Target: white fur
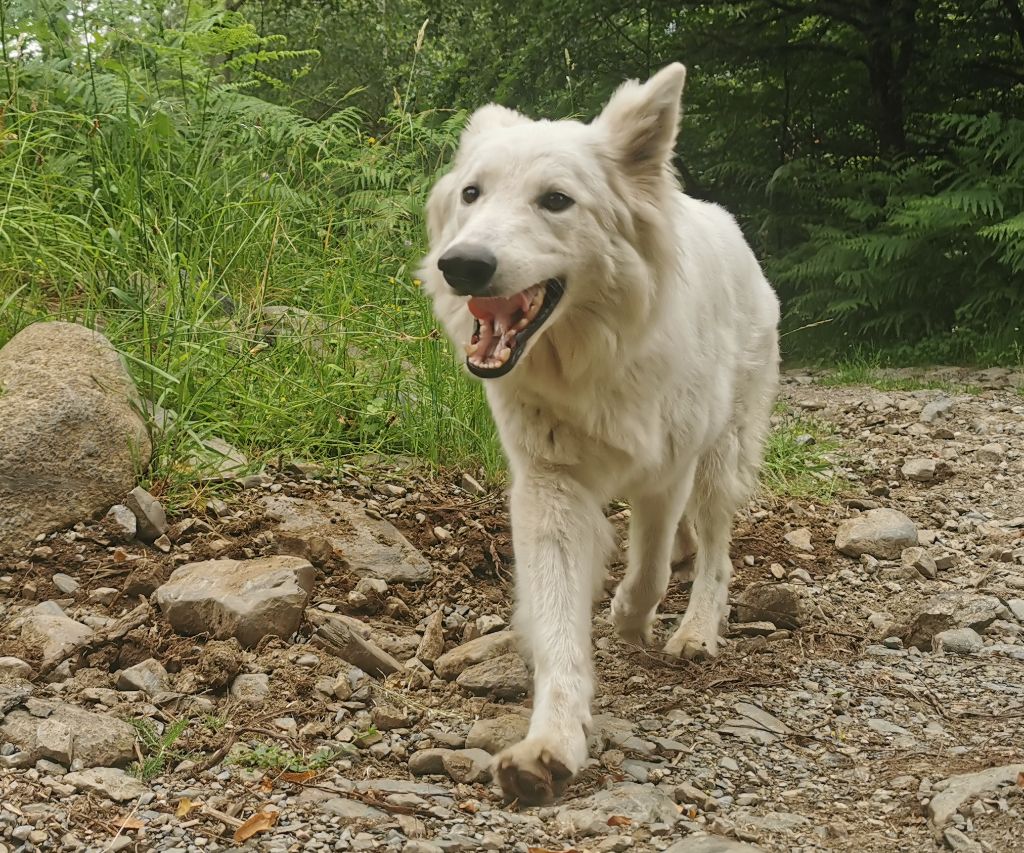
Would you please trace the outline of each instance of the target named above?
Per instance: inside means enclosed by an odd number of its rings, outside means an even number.
[[[778,380],[778,302],[734,220],[724,209],[684,196],[669,165],[675,143],[685,68],[673,63],[642,85],[632,81],[619,88],[595,122],[533,121],[500,106],[485,106],[472,117],[450,172],[436,183],[426,207],[431,248],[420,272],[437,314],[460,351],[473,329],[465,297],[454,294],[438,270],[437,259],[454,243],[483,244],[499,259],[491,293],[508,296],[553,276],[565,280],[565,296],[508,375],[485,381],[485,390],[512,470],[511,511],[517,582],[517,627],[535,670],[534,710],[527,738],[497,758],[498,776],[507,796],[536,801],[550,799],[587,759],[586,737],[593,687],[590,647],[591,602],[599,594],[613,538],[602,508],[612,497],[628,497],[633,510],[628,568],[610,608],[618,633],[630,642],[649,641],[657,605],[667,588],[673,551],[696,539],[695,580],[687,613],[665,649],[689,657],[715,654],[731,571],[729,552],[731,520],[754,488]],[[540,195],[560,191],[576,201],[567,211],[550,212],[537,205]],[[470,183],[481,188],[476,203],[463,204],[460,190]]]

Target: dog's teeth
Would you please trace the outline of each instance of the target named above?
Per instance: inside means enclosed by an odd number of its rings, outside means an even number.
[[[464,345],[465,352],[467,356],[474,356],[479,348],[479,343],[469,343]]]
[[[506,362],[511,355],[512,351],[510,347],[504,347],[496,354],[499,363],[502,364]]]

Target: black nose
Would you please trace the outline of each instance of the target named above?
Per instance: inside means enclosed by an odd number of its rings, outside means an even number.
[[[484,291],[494,275],[497,265],[497,260],[493,253],[484,247],[466,244],[458,244],[448,249],[438,261],[438,266],[450,286],[460,295],[478,295]]]

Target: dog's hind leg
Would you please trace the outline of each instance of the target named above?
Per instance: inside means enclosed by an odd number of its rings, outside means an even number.
[[[631,516],[628,559],[626,573],[614,596],[611,606],[611,618],[618,634],[624,641],[638,645],[650,643],[657,606],[663,597],[670,578],[674,547],[679,544],[680,532],[687,523],[681,518],[693,485],[694,470],[693,465],[675,480],[667,491],[635,497],[631,501]]]
[[[666,653],[691,659],[716,656],[718,649],[720,623],[726,609],[732,566],[729,551],[733,514],[748,493],[748,482],[741,468],[739,441],[736,433],[725,436],[698,466],[694,491],[687,515],[693,519],[699,544],[694,560],[695,576],[687,609],[679,626],[665,646]]]
[[[587,740],[593,684],[590,641],[592,598],[595,572],[605,564],[613,544],[612,529],[601,510],[601,504],[585,487],[562,474],[533,473],[514,477],[511,498],[512,531],[516,565],[517,629],[534,668],[533,712],[526,739],[500,753],[495,760],[496,775],[506,797],[528,804],[551,802],[582,767],[588,755]]]

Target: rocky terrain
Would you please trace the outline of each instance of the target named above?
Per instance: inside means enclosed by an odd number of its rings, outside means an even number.
[[[329,472],[303,462],[240,478],[216,497],[201,491],[192,509],[171,514],[147,491],[122,492],[102,517],[44,534],[0,561],[0,850],[298,851],[704,851],[1024,851],[1024,396],[1014,387],[1023,377],[1000,371],[928,373],[926,380],[946,387],[911,391],[822,386],[810,374],[787,374],[780,418],[808,428],[804,443],[831,431],[836,445],[819,477],[836,482],[834,497],[759,498],[736,520],[733,603],[724,652],[711,663],[687,663],[617,641],[606,621],[607,597],[594,614],[598,684],[591,764],[557,805],[527,809],[504,803],[489,776],[489,755],[523,735],[529,708],[529,675],[510,629],[511,553],[503,495],[470,475],[364,462]],[[663,606],[664,635],[686,606],[687,585],[675,581]],[[625,535],[629,509],[614,505],[608,511]]]

